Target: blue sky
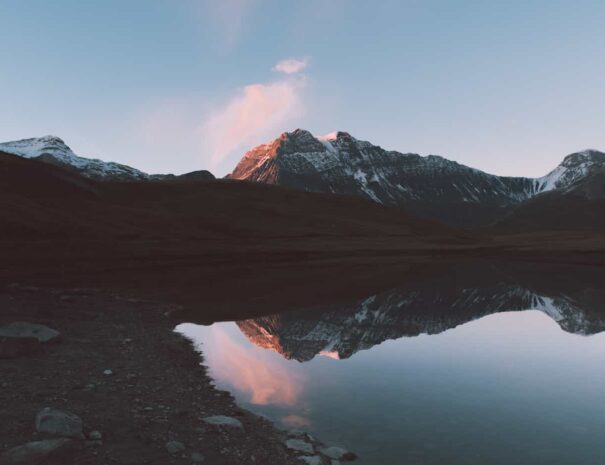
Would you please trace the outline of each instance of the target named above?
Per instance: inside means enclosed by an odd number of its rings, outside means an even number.
[[[127,163],[149,172],[183,172],[205,168],[221,175],[228,173],[248,148],[300,126],[320,135],[339,129],[393,150],[441,155],[501,175],[544,175],[568,153],[587,148],[605,149],[605,1],[403,1],[308,0],[296,2],[251,0],[164,0],[83,2],[71,0],[17,2],[0,0],[0,103],[0,141],[51,134],[60,136],[79,154]],[[286,58],[299,66],[275,67]]]

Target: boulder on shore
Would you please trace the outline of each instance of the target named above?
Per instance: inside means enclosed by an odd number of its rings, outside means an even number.
[[[9,338],[35,338],[38,342],[45,343],[55,341],[59,339],[61,335],[58,331],[43,325],[20,321],[16,321],[0,328],[0,337]]]
[[[80,439],[84,438],[82,431],[83,425],[82,420],[76,415],[69,412],[65,412],[54,408],[46,407],[37,414],[35,423],[37,431],[55,436],[66,437]]]
[[[64,454],[69,453],[73,440],[66,438],[57,438],[31,442],[12,448],[0,455],[0,465],[39,465],[52,458],[59,458]]]
[[[59,332],[51,328],[42,325],[19,321],[11,323],[0,328],[0,359],[5,358],[12,358],[34,354],[39,351],[42,344],[59,341],[61,336]]]

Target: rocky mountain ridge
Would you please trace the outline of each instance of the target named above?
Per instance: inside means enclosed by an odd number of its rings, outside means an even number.
[[[496,176],[435,155],[423,156],[386,150],[369,142],[356,139],[346,132],[337,132],[317,138],[306,130],[298,129],[283,134],[272,142],[258,146],[246,153],[228,178],[273,184],[304,190],[361,196],[385,205],[403,208],[419,216],[444,221],[451,224],[463,225],[488,223],[497,219],[513,207],[541,193],[570,187],[597,168],[605,166],[605,154],[590,149],[567,156],[561,164],[551,172],[540,178]]]

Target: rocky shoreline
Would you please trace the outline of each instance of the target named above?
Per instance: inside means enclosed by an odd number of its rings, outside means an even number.
[[[309,464],[314,465],[334,464],[355,458],[354,454],[336,447],[326,447],[305,432],[281,431],[268,421],[237,406],[231,395],[214,387],[200,359],[187,340],[173,331],[176,321],[170,316],[178,307],[153,302],[126,298],[92,289],[45,289],[11,284],[0,291],[0,352],[1,383],[0,400],[3,406],[3,420],[0,424],[0,464],[104,464],[181,464],[204,463],[224,465],[240,465],[254,463],[269,465]],[[51,337],[38,338],[39,333],[26,337],[35,323],[34,331],[52,330]]]

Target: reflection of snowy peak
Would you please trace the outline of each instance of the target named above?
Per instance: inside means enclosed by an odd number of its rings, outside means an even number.
[[[355,138],[345,132],[337,132],[316,139],[309,131],[298,129],[284,134],[270,143],[258,146],[246,153],[229,177],[236,179],[275,184],[302,190],[357,195],[382,204],[404,208],[420,216],[438,219],[450,223],[467,224],[487,222],[496,219],[503,211],[542,192],[567,186],[586,175],[594,165],[605,165],[605,154],[593,150],[567,156],[562,164],[549,174],[541,178],[507,177],[492,175],[434,155],[424,157],[416,154],[387,151],[376,145]]]
[[[541,310],[555,320],[563,330],[580,334],[591,334],[605,330],[605,320],[591,317],[570,300],[563,297],[552,298],[538,295],[528,290],[512,286],[500,286],[495,288],[465,289],[453,294],[440,293],[433,291],[414,291],[410,292],[394,290],[373,296],[348,306],[332,306],[241,321],[237,323],[244,334],[257,346],[271,349],[290,359],[307,361],[320,354],[338,358],[347,358],[360,350],[368,349],[386,340],[428,334],[437,334],[459,325],[490,314],[505,311],[533,309]]]
[[[87,178],[99,180],[144,180],[149,179],[149,175],[131,167],[117,163],[81,157],[75,154],[60,138],[52,136],[43,136],[45,137],[26,139],[12,142],[0,143],[0,151],[20,156],[26,158],[37,159],[41,161],[74,170]]]

